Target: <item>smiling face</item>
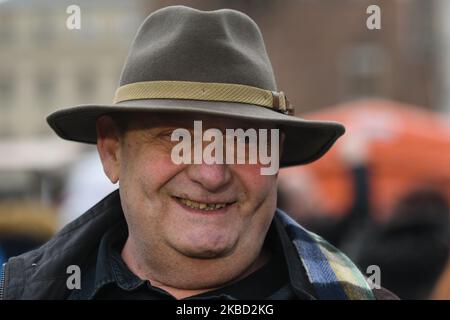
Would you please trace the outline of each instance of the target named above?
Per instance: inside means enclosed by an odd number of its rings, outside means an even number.
[[[113,181],[119,181],[122,205],[129,229],[130,236],[149,252],[154,252],[180,255],[195,259],[216,259],[230,256],[254,258],[260,250],[276,208],[276,183],[277,175],[260,175],[260,164],[174,164],[171,158],[171,151],[176,142],[171,142],[171,133],[178,128],[192,129],[194,120],[203,120],[203,129],[216,128],[223,130],[233,128],[246,128],[250,125],[241,121],[212,118],[183,116],[183,121],[174,120],[175,116],[153,116],[141,114],[130,116],[127,121],[126,129],[121,132],[110,117],[104,116],[98,120],[98,148],[107,175]]]

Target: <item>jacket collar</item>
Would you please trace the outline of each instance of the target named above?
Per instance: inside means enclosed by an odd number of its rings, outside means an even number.
[[[4,299],[63,299],[67,297],[68,291],[66,282],[68,277],[67,268],[71,265],[79,266],[82,271],[90,267],[88,263],[96,253],[98,249],[98,245],[103,234],[123,217],[120,201],[119,190],[113,192],[81,216],[66,226],[40,248],[10,259],[5,267],[5,278]]]

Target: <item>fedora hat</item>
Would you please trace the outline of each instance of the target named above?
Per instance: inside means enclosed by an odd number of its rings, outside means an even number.
[[[108,105],[80,105],[59,110],[47,116],[47,123],[63,139],[96,144],[96,120],[100,115],[123,112],[172,113],[176,116],[182,117],[189,113],[241,119],[260,124],[265,123],[275,125],[286,134],[284,149],[280,162],[281,167],[309,163],[321,157],[345,131],[344,127],[339,123],[327,121],[314,121],[298,118],[293,115],[293,108],[283,92],[278,90],[270,61],[268,57],[260,30],[254,21],[246,15],[238,11],[227,9],[212,11],[202,11],[183,6],[172,6],[155,11],[147,17],[139,29],[128,54],[112,104]]]

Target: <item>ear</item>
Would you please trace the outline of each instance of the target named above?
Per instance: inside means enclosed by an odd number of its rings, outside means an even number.
[[[120,163],[120,142],[121,134],[113,120],[110,116],[105,115],[97,119],[96,127],[97,137],[97,148],[103,167],[105,173],[112,183],[116,183],[119,181]]]

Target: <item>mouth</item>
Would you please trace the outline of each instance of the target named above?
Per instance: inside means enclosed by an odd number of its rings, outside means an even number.
[[[223,209],[228,207],[234,204],[237,201],[231,202],[209,203],[196,201],[191,199],[176,197],[174,197],[178,202],[187,207],[193,209],[204,211],[211,211]]]

